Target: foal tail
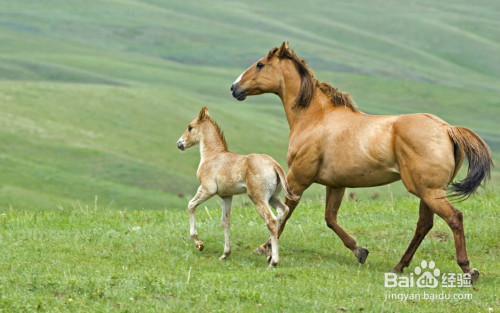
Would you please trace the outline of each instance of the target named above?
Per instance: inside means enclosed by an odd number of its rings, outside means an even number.
[[[277,162],[273,160],[274,162],[273,161],[274,168],[277,174],[278,175],[284,190],[285,194],[287,198],[293,201],[299,201],[300,197],[294,194],[292,190],[290,188],[287,181],[286,176],[283,169],[282,168]]]
[[[455,171],[455,175],[460,166],[464,156],[466,156],[469,164],[466,178],[459,182],[452,183],[451,188],[453,192],[452,196],[456,196],[464,198],[468,198],[471,194],[475,193],[476,189],[480,186],[483,180],[490,178],[490,170],[493,165],[493,163],[489,149],[487,145],[477,134],[466,128],[455,126],[450,126],[448,129],[449,136],[454,144],[455,154],[455,159],[458,165]]]

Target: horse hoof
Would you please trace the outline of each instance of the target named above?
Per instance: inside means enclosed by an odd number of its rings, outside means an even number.
[[[196,244],[196,247],[200,250],[198,251],[202,251],[204,248],[204,244],[201,242],[200,242]]]
[[[227,259],[229,255],[224,254],[218,259],[221,261],[223,261]]]
[[[471,279],[471,284],[473,284],[478,281],[479,274],[478,270],[474,268],[473,268],[469,270],[469,274]]]
[[[359,263],[363,264],[365,263],[368,256],[369,252],[365,247],[358,247],[355,252],[355,256],[356,256],[359,262]]]

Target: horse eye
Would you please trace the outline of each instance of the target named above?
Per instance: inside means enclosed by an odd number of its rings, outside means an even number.
[[[189,133],[193,128],[193,127],[189,125],[188,128]]]
[[[256,67],[258,68],[256,69],[260,69],[259,70],[263,68],[264,67],[264,63],[263,65],[260,61],[259,63],[257,63]]]

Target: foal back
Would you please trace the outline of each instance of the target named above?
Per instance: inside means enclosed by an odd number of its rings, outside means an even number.
[[[259,154],[241,155],[230,152],[223,152],[212,159],[202,163],[199,168],[198,173],[198,177],[203,185],[213,189],[215,194],[221,197],[225,197],[238,194],[248,193],[251,199],[268,201],[274,195],[280,192],[282,184],[275,168],[278,163],[270,156]]]

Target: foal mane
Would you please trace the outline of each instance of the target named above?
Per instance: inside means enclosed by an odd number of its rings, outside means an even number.
[[[288,44],[283,43],[280,48],[276,47],[270,50],[268,55],[268,59],[276,55],[280,59],[290,59],[295,66],[299,74],[301,81],[301,87],[295,101],[294,107],[301,108],[308,108],[314,94],[314,90],[317,86],[325,95],[329,97],[332,104],[337,107],[344,106],[354,111],[358,111],[355,103],[350,96],[350,94],[345,92],[340,91],[327,82],[319,82],[315,77],[313,73],[308,66],[305,60],[298,57],[293,50],[288,47]]]
[[[206,120],[208,121],[215,127],[216,133],[221,141],[223,145],[225,151],[228,151],[227,143],[223,132],[218,124],[212,119],[208,116],[205,116]]]

